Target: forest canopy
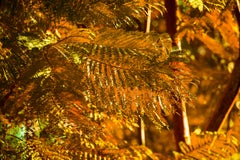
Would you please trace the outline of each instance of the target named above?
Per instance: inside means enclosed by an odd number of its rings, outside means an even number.
[[[57,159],[61,160],[70,159],[92,159],[96,160],[127,159],[218,159],[226,158],[239,159],[240,123],[240,96],[239,92],[240,80],[239,32],[240,12],[239,0],[215,0],[211,1],[203,0],[103,0],[0,0],[0,11],[0,159]]]

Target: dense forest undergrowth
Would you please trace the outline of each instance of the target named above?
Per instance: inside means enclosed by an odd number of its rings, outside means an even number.
[[[108,160],[115,159],[240,159],[240,110],[240,95],[239,91],[240,79],[239,35],[240,9],[239,0],[194,0],[120,0],[116,1],[110,0],[0,0],[0,11],[0,159],[6,160],[17,159],[57,159],[61,160],[72,159]]]

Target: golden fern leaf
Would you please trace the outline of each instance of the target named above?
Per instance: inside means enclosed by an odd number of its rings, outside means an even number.
[[[74,0],[66,1],[58,0],[54,2],[47,1],[38,9],[42,11],[42,13],[45,17],[49,17],[49,19],[53,17],[56,19],[66,18],[67,20],[79,25],[86,26],[87,28],[94,27],[103,27],[103,26],[107,27],[120,28],[131,29],[135,29],[139,28],[138,21],[142,21],[146,16],[144,12],[144,7],[139,5],[136,3],[131,3],[124,1],[84,1],[79,2],[78,0]],[[55,6],[59,3],[60,5]]]
[[[185,89],[183,77],[185,77],[184,71],[184,67],[174,67],[174,63],[171,63],[171,55],[168,50],[170,50],[169,43],[168,36],[165,35],[165,39],[161,39],[161,35],[155,34],[146,34],[135,32],[130,32],[129,35],[121,30],[111,30],[100,33],[91,43],[83,43],[75,42],[55,45],[47,52],[51,53],[47,57],[53,68],[52,72],[62,81],[67,88],[74,84],[76,90],[85,97],[86,102],[97,106],[100,112],[105,111],[107,114],[126,115],[130,117],[143,111],[147,113],[146,115],[154,122],[160,126],[166,126],[166,122],[162,116],[162,111],[169,112],[173,112],[172,103],[178,103],[178,99],[182,98],[187,95],[187,90]],[[72,69],[71,65],[74,66],[76,74],[70,73]],[[150,46],[149,49],[140,46]],[[70,78],[71,75],[71,82],[65,81]],[[63,60],[66,65],[62,66]]]
[[[121,48],[136,49],[145,53],[143,54],[152,54],[149,56],[156,56],[157,60],[160,61],[164,61],[170,56],[168,55],[172,48],[172,43],[171,39],[169,35],[165,33],[160,35],[160,34],[152,32],[148,33],[139,32],[133,31],[135,32],[128,32],[121,30],[108,29],[100,30],[96,37],[94,39],[92,43],[108,46],[113,47]]]
[[[129,115],[137,111],[137,107],[140,103],[144,104],[147,103],[141,100],[149,101],[152,98],[149,96],[158,96],[154,92],[147,96],[144,92],[153,92],[150,89],[152,81],[147,82],[148,75],[149,69],[149,62],[147,62],[147,57],[141,57],[141,62],[137,56],[138,52],[128,49],[129,50],[118,48],[113,48],[95,45],[87,44],[77,44],[67,45],[68,49],[72,52],[74,56],[70,57],[72,55],[67,55],[72,62],[77,58],[80,64],[78,64],[79,68],[78,69],[81,73],[85,73],[81,77],[78,86],[82,84],[83,86],[80,88],[87,101],[103,109],[99,110],[104,110],[110,113],[117,113],[123,109]],[[140,63],[132,64],[133,60],[129,57],[129,55],[135,58]],[[138,86],[140,88],[146,88],[145,91],[138,90]],[[145,95],[147,97],[144,99],[140,98]],[[61,78],[65,78],[64,74]],[[151,76],[156,79],[154,75]],[[66,87],[69,84],[65,84]],[[132,108],[129,111],[129,107]],[[117,55],[113,53],[117,53]]]
[[[20,67],[13,65],[16,63],[17,63],[21,66],[25,66],[26,64],[30,63],[30,57],[26,54],[22,54],[19,52],[14,52],[14,50],[11,50],[7,48],[4,48],[2,43],[0,41],[0,68],[1,66],[0,72],[0,76],[1,84],[3,84],[3,87],[7,85],[11,85],[20,75],[24,70],[24,67]]]
[[[200,134],[192,133],[191,138],[192,144],[190,145],[185,144],[184,142],[180,142],[180,146],[181,152],[175,152],[175,157],[178,159],[217,159],[228,158],[235,153],[239,152],[238,143],[236,143],[236,138],[232,135],[226,134],[228,135],[218,133],[210,132],[205,132]]]

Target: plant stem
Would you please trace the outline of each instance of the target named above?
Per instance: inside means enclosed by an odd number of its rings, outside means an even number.
[[[236,0],[237,6],[237,7],[240,14],[240,4],[239,0]]]
[[[208,131],[215,131],[219,130],[224,119],[224,118],[231,108],[231,105],[238,92],[238,90],[240,86],[240,56],[235,63],[235,66],[230,78],[229,83],[221,99],[220,99],[218,107],[212,117],[211,120],[206,129]]]
[[[145,125],[144,121],[142,117],[140,117],[140,127],[141,131],[140,129],[141,139],[141,145],[146,145],[145,132]]]
[[[181,104],[182,106],[180,107],[176,105],[174,106],[175,108],[175,112],[173,116],[174,132],[174,133],[176,144],[177,149],[180,150],[178,143],[182,141],[189,145],[191,144],[189,127],[187,115],[186,110],[186,106],[184,101],[182,100],[181,99]],[[177,42],[175,36],[177,32],[176,21],[177,23],[177,17],[176,13],[177,11],[177,7],[176,0],[165,0],[165,6],[167,11],[166,16],[166,25],[167,31],[170,36],[172,39],[173,48],[177,48],[176,47],[180,50],[181,50],[181,45],[180,41]]]
[[[182,108],[176,105],[174,106],[175,110],[175,111],[173,115],[173,126],[175,141],[177,150],[179,150],[180,152],[179,142],[185,142],[184,133],[183,117],[182,112],[183,114],[182,109]]]
[[[151,12],[152,14],[151,6],[148,7],[147,16],[147,20],[146,29],[146,33],[149,33],[150,32],[151,22]]]
[[[231,111],[234,106],[234,105],[237,100],[238,95],[237,97],[237,95],[240,93],[240,89],[239,87],[238,94],[237,93],[233,101],[232,102],[232,103],[224,117],[217,131],[218,132],[220,132],[222,129]],[[209,151],[213,146],[214,144],[217,139],[217,137],[219,136],[215,135],[212,142],[209,147]]]
[[[190,132],[188,120],[186,108],[186,104],[185,101],[182,100],[182,110],[183,122],[183,126],[184,134],[183,132],[184,136],[185,142],[187,145],[191,145],[191,141]]]
[[[140,121],[140,128],[141,142],[140,141],[141,145],[146,145],[145,130],[145,124],[143,119],[143,115],[141,112]],[[148,7],[147,16],[147,20],[146,29],[146,33],[149,33],[150,32],[151,20],[151,12],[152,14],[151,6]]]

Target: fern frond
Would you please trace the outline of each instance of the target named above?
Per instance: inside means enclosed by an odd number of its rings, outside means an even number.
[[[74,0],[66,1],[59,0],[54,2],[48,1],[43,1],[43,5],[39,8],[44,11],[44,14],[48,17],[58,17],[59,19],[62,17],[66,18],[69,21],[89,27],[98,26],[98,27],[105,26],[117,28],[123,28],[128,29],[139,28],[138,21],[142,21],[145,16],[143,7],[139,6],[135,3],[128,3],[125,1],[118,1],[117,3],[114,1],[83,1],[79,2],[78,0]],[[56,4],[61,4],[57,6]]]
[[[179,159],[209,159],[228,158],[235,153],[239,151],[238,145],[236,143],[236,138],[232,135],[228,135],[210,132],[207,132],[199,134],[193,133],[191,136],[192,145],[188,145],[182,142],[178,145],[180,145],[181,153],[175,153],[176,158]],[[212,143],[215,138],[217,139],[214,142],[213,146],[212,147]]]
[[[84,96],[86,101],[98,107],[100,112],[105,111],[109,114],[124,115],[131,116],[135,114],[139,114],[143,110],[152,121],[160,126],[165,126],[167,125],[162,115],[162,109],[165,112],[173,112],[172,104],[177,102],[181,95],[188,95],[185,89],[184,83],[181,79],[186,76],[182,72],[182,77],[175,77],[181,69],[175,69],[174,65],[169,60],[171,56],[166,46],[170,48],[167,40],[165,43],[165,39],[161,39],[161,35],[153,34],[145,34],[132,32],[128,35],[122,31],[109,30],[107,33],[102,33],[93,40],[92,43],[83,43],[75,42],[56,45],[51,48],[48,52],[51,52],[51,55],[47,55],[48,59],[54,69],[53,72],[60,79],[62,79],[64,86],[69,87],[74,83],[75,88]],[[60,74],[57,70],[61,68],[64,70],[69,70],[57,62],[64,61],[67,63],[66,67],[69,65],[73,65],[77,72],[71,80],[72,80],[71,84],[65,80],[70,78],[65,76],[69,73],[61,72]],[[153,46],[146,49],[144,45]],[[126,42],[122,42],[123,38],[127,39]],[[108,39],[116,39],[116,41],[112,41]],[[176,91],[176,87],[182,89]],[[80,75],[75,82],[77,75]]]
[[[99,31],[100,32],[93,41],[93,43],[112,47],[125,48],[132,49],[136,49],[145,53],[143,54],[151,54],[155,56],[159,61],[163,61],[167,59],[168,55],[172,48],[172,42],[170,36],[167,34],[160,34],[162,35],[152,32],[148,33],[136,32],[128,32],[121,30],[106,29]]]
[[[138,53],[137,51],[129,49],[113,48],[89,44],[83,44],[79,43],[75,44],[69,44],[64,48],[70,50],[70,54],[66,53],[66,54],[73,63],[74,59],[71,54],[76,54],[75,57],[79,58],[80,66],[78,63],[79,69],[83,74],[80,81],[85,87],[81,89],[86,100],[95,105],[102,108],[102,110],[106,110],[110,113],[112,112],[117,113],[121,110],[128,115],[132,115],[132,111],[136,112],[139,105],[143,105],[152,99],[151,96],[156,97],[158,88],[152,83],[157,83],[157,79],[156,75],[151,74],[151,69],[152,67],[148,61],[148,57],[145,57]],[[150,88],[143,90],[140,88]],[[134,61],[139,63],[133,64]],[[129,111],[129,107],[132,108]],[[149,91],[150,95],[147,94]],[[118,53],[117,55],[114,53]],[[157,106],[157,102],[155,105]]]

